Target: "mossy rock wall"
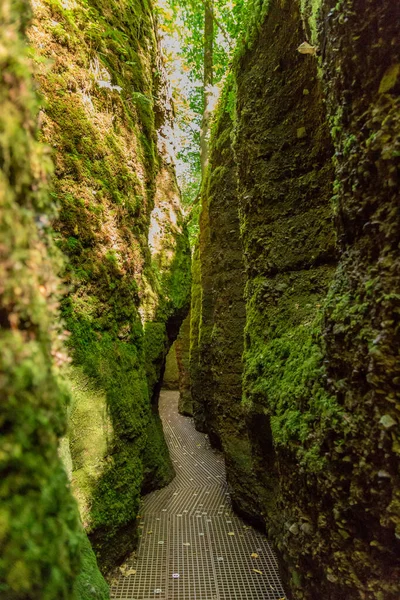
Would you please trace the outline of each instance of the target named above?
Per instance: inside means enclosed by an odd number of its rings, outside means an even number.
[[[253,454],[253,467],[263,488],[261,498],[263,519],[269,536],[278,550],[286,584],[298,598],[311,598],[317,589],[323,589],[318,519],[322,518],[323,511],[318,484],[330,463],[322,450],[324,439],[336,428],[342,428],[341,408],[334,395],[325,388],[322,307],[337,264],[337,253],[331,201],[334,173],[332,159],[333,151],[315,56],[301,54],[296,50],[306,36],[302,24],[299,2],[293,0],[283,3],[273,0],[254,45],[241,56],[237,70],[236,132],[235,151],[238,168],[239,207],[246,273],[246,317],[243,386],[243,403]],[[313,593],[308,578],[317,584]]]
[[[179,371],[176,353],[176,348],[177,342],[174,342],[166,358],[165,370],[163,380],[163,388],[171,390],[179,390]]]
[[[327,518],[321,525],[321,538],[329,539],[329,551],[322,553],[323,560],[329,563],[326,586],[335,589],[335,597],[366,598],[393,600],[400,595],[400,525],[399,436],[400,406],[399,317],[400,266],[398,250],[400,227],[398,199],[400,156],[400,43],[398,32],[400,5],[386,0],[378,3],[359,1],[346,1],[337,6],[332,2],[323,3],[318,21],[318,40],[322,50],[320,59],[329,119],[335,150],[336,177],[333,199],[341,259],[326,302],[324,321],[325,359],[328,391],[338,400],[343,412],[341,429],[326,437],[322,450],[330,461],[329,471],[320,480],[320,497],[324,498]]]
[[[68,2],[41,0],[34,5],[34,19],[29,36],[35,48],[36,79],[43,97],[41,115],[42,138],[52,146],[56,166],[52,192],[53,202],[61,208],[54,226],[56,242],[68,261],[63,276],[68,292],[61,306],[66,328],[71,334],[68,342],[75,369],[75,389],[83,404],[77,397],[69,426],[73,465],[72,484],[83,510],[84,523],[103,569],[107,570],[120,561],[133,549],[136,537],[136,518],[141,494],[170,482],[173,472],[157,412],[157,402],[166,355],[188,310],[190,281],[190,253],[187,234],[183,221],[173,162],[168,149],[168,139],[171,128],[172,108],[159,51],[152,3],[145,1],[123,3],[95,0]],[[89,431],[83,420],[73,417],[81,411],[92,410],[96,427]],[[91,448],[101,450],[97,469],[93,469]]]
[[[201,295],[201,312],[199,341],[198,380],[194,382],[198,390],[198,395],[205,417],[205,426],[213,445],[224,450],[228,482],[235,507],[243,514],[258,521],[261,508],[257,499],[262,490],[256,479],[252,464],[250,443],[248,438],[244,414],[241,405],[242,389],[241,380],[242,376],[243,332],[245,324],[245,302],[244,298],[245,274],[239,227],[237,188],[237,173],[232,145],[233,124],[232,117],[233,82],[232,77],[226,86],[219,106],[212,133],[209,172],[203,187],[200,227]]]
[[[287,588],[295,599],[315,598],[393,600],[398,596],[399,497],[398,472],[399,397],[398,267],[399,217],[397,205],[399,153],[399,41],[395,33],[400,7],[389,2],[308,2],[272,0],[264,4],[262,17],[249,36],[249,45],[240,53],[233,71],[236,88],[227,106],[231,115],[235,100],[234,148],[238,187],[227,206],[221,204],[228,180],[223,157],[229,151],[222,141],[230,138],[230,119],[218,115],[212,142],[211,169],[203,202],[200,241],[200,274],[195,262],[196,282],[192,319],[192,391],[202,425],[226,452],[229,479],[239,504],[255,506],[278,552]],[[230,336],[218,335],[231,317],[216,309],[226,307],[225,287],[215,284],[229,254],[225,247],[224,224],[233,214],[232,202],[238,207],[245,269],[245,311],[242,400],[239,412],[235,401],[241,390],[222,400],[220,382],[228,389],[229,365],[219,361],[218,352]],[[242,413],[251,448],[238,451],[259,482],[250,499],[242,488],[239,461],[234,461],[224,440],[225,423]],[[314,45],[309,55],[296,50],[306,39]],[[238,345],[241,341],[241,327],[238,323]],[[235,248],[235,233],[228,248]]]
[[[59,318],[57,307],[61,286],[55,274],[62,262],[50,235],[49,221],[54,209],[47,185],[52,169],[48,148],[38,142],[37,130],[38,98],[33,91],[32,70],[25,33],[31,14],[29,3],[4,0],[0,7],[0,235],[1,239],[0,260],[0,393],[1,397],[0,424],[1,445],[0,472],[0,597],[9,600],[86,600],[90,598],[105,600],[109,597],[108,588],[99,572],[93,552],[80,523],[78,509],[69,487],[68,478],[58,452],[60,437],[66,432],[66,410],[69,399],[68,391],[61,380],[60,368],[67,358],[62,345],[63,332],[57,325]]]
[[[181,414],[188,416],[193,416],[193,405],[191,393],[190,370],[190,312],[183,323],[176,342],[176,356],[178,367],[179,388],[180,396],[179,398],[178,409]]]
[[[190,339],[189,364],[191,387],[191,392],[193,411],[193,416],[196,428],[202,432],[206,432],[204,405],[202,401],[201,376],[199,361],[200,356],[199,351],[199,339],[201,326],[202,310],[202,291],[201,272],[200,249],[197,243],[194,250],[192,260],[192,285],[191,298],[190,321]]]

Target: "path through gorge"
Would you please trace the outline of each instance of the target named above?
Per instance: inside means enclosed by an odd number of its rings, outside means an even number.
[[[0,0],[0,600],[111,600],[166,600],[400,600],[400,0]]]
[[[140,512],[140,524],[141,536],[137,557],[132,557],[124,566],[117,582],[111,591],[112,600],[149,600],[155,598],[171,600],[279,600],[286,597],[279,578],[276,558],[265,536],[246,524],[233,513],[225,477],[224,461],[221,454],[211,449],[207,436],[196,431],[192,419],[178,415],[178,392],[162,391],[160,401],[160,412],[167,441],[176,472],[176,477],[170,485],[145,497]]]

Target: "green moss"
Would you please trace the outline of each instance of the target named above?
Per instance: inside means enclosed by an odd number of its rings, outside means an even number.
[[[269,13],[251,50],[244,53],[236,69],[237,90],[235,148],[239,171],[240,216],[248,276],[244,400],[254,458],[263,457],[260,474],[263,489],[273,491],[277,511],[262,498],[267,528],[288,566],[288,586],[296,598],[312,598],[322,594],[334,598],[357,598],[367,592],[373,598],[397,598],[398,576],[395,504],[397,444],[394,432],[398,377],[396,298],[394,275],[398,240],[396,223],[394,163],[398,157],[398,77],[399,51],[392,3],[353,0],[328,3],[315,0],[270,2]],[[297,44],[305,40],[320,48],[316,58],[296,53]],[[337,268],[331,212],[337,232],[340,254]],[[300,128],[307,138],[294,136]]]
[[[392,91],[395,87],[399,79],[400,73],[400,64],[398,63],[390,66],[385,72],[380,82],[379,89],[379,93],[383,94]]]
[[[300,8],[301,14],[306,31],[310,32],[310,36],[309,43],[316,45],[318,40],[318,33],[317,28],[320,15],[321,8],[323,3],[322,0],[301,0],[300,4]]]
[[[323,468],[325,461],[322,445],[326,430],[343,428],[343,411],[334,396],[328,393],[322,383],[326,377],[323,363],[324,351],[322,342],[321,311],[318,295],[313,299],[309,292],[310,279],[315,283],[317,277],[327,278],[329,274],[314,272],[298,276],[294,289],[287,285],[285,276],[271,287],[262,279],[253,282],[247,293],[249,298],[246,327],[247,349],[245,355],[244,403],[249,411],[252,403],[264,405],[264,398],[269,399],[264,410],[270,418],[275,447],[291,448],[299,462],[313,471]],[[280,287],[280,306],[275,309],[269,295],[275,287]],[[264,311],[260,311],[260,305],[264,305]],[[265,323],[265,313],[269,319]]]
[[[65,313],[66,321],[73,333],[70,342],[75,354],[75,360],[83,366],[84,372],[96,381],[100,391],[104,392],[112,429],[112,438],[107,440],[107,428],[100,422],[96,435],[105,443],[109,443],[100,472],[97,465],[96,480],[90,483],[90,512],[87,526],[103,563],[108,566],[118,559],[107,546],[116,536],[120,527],[133,521],[137,512],[140,499],[140,492],[144,484],[144,471],[149,471],[153,487],[165,484],[173,474],[162,435],[160,424],[150,410],[149,388],[144,367],[145,362],[144,355],[146,345],[139,326],[131,345],[114,338],[113,332],[96,335],[89,321],[82,318],[77,322],[71,321],[69,315]],[[149,324],[153,335],[147,338],[147,348],[152,350],[151,359],[157,360],[165,347],[165,324]],[[82,476],[77,445],[72,448],[78,478]],[[150,385],[155,383],[158,370],[154,367],[148,371]],[[90,455],[85,451],[84,468],[90,472]],[[79,408],[74,410],[84,411],[83,399],[78,397]],[[100,452],[102,446],[96,445],[96,452]],[[151,463],[146,462],[151,454]],[[74,318],[80,317],[75,311]],[[85,446],[91,441],[87,439]],[[154,432],[158,427],[159,433]],[[87,486],[85,496],[89,490]]]
[[[2,252],[0,267],[2,284],[0,349],[1,395],[3,399],[0,417],[2,444],[0,456],[0,596],[12,600],[26,598],[41,600],[90,598],[108,598],[107,587],[99,572],[93,554],[89,568],[85,557],[91,552],[80,524],[76,504],[71,495],[66,474],[58,454],[59,439],[66,429],[66,407],[69,397],[53,358],[66,359],[60,341],[62,336],[56,325],[59,320],[57,308],[59,282],[53,274],[62,264],[49,235],[48,220],[54,209],[47,187],[47,178],[51,170],[47,149],[38,143],[35,118],[38,111],[38,99],[32,90],[31,67],[24,33],[30,13],[28,3],[6,2],[0,7],[0,44],[2,48],[0,63],[0,197]],[[82,579],[95,590],[97,595],[81,595],[77,587]]]
[[[171,334],[170,321],[176,320],[177,328],[187,308],[190,279],[188,238],[182,222],[174,171],[157,147],[157,130],[164,117],[165,106],[158,106],[162,81],[160,76],[152,6],[150,2],[122,3],[99,0],[79,0],[69,9],[58,0],[46,0],[35,7],[35,27],[31,31],[31,38],[36,47],[37,78],[43,95],[43,139],[53,146],[57,174],[53,181],[53,199],[61,208],[55,225],[57,245],[69,259],[63,274],[69,295],[62,301],[62,313],[70,333],[69,346],[78,380],[73,387],[74,398],[71,413],[71,430],[74,490],[79,500],[85,525],[104,569],[114,566],[134,547],[136,516],[141,492],[167,483],[173,475],[158,416],[154,414],[158,385]],[[153,253],[148,242],[152,211],[157,208],[161,198],[164,205],[160,256],[169,256],[165,264]],[[90,412],[92,431],[85,429],[83,416]],[[56,56],[50,67],[44,68],[42,60]]]
[[[247,8],[247,18],[246,43],[247,47],[251,48],[255,41],[257,37],[259,31],[262,25],[263,21],[267,16],[271,0],[249,0]]]
[[[196,427],[203,431],[204,428],[204,411],[200,399],[201,393],[198,388],[199,376],[199,342],[201,318],[201,300],[202,296],[200,252],[199,247],[196,247],[193,254],[192,265],[192,283],[190,321],[190,356],[189,360],[191,384],[191,392],[193,404],[193,411]]]
[[[179,386],[179,373],[176,353],[177,347],[177,341],[171,347],[169,352],[166,358],[165,371],[163,381],[163,387],[167,389],[177,390]]]
[[[153,414],[147,429],[147,443],[144,451],[143,462],[144,467],[143,474],[143,483],[142,488],[144,492],[150,491],[157,487],[161,487],[170,482],[174,473],[169,456],[168,452],[166,448],[160,420],[157,414]]]
[[[193,253],[192,270],[192,277],[191,316],[190,339],[190,343],[191,361],[195,359],[195,355],[198,344],[199,329],[201,310],[201,266],[199,258],[199,250],[197,247]]]
[[[189,416],[193,416],[193,405],[191,392],[190,367],[190,312],[182,324],[176,343],[176,358],[178,366],[179,388],[180,395],[178,408],[180,413]]]
[[[74,588],[74,593],[76,600],[109,600],[109,591],[108,586],[98,570],[96,558],[86,534],[82,531],[81,542],[81,559],[82,565],[81,570],[75,581]]]
[[[324,374],[323,360],[324,356],[321,346],[321,316],[317,315],[313,323],[291,328],[269,342],[260,346],[257,353],[253,347],[251,356],[247,355],[248,360],[246,373],[247,391],[254,397],[268,397],[267,414],[271,416],[271,426],[275,447],[292,448],[297,456],[299,462],[313,472],[321,470],[326,464],[326,458],[321,445],[324,438],[324,431],[339,428],[343,422],[343,411],[333,395],[329,394],[321,384]],[[254,378],[255,384],[249,383]]]
[[[224,454],[229,457],[229,462],[230,474],[234,473],[237,474],[250,474],[253,470],[253,464],[251,454],[251,449],[247,437],[235,437],[233,434],[225,436],[223,442]]]
[[[107,457],[113,441],[113,433],[112,424],[107,409],[106,396],[103,390],[95,385],[93,379],[86,377],[81,369],[70,367],[65,375],[71,389],[72,401],[69,412],[68,438],[74,473],[73,489],[79,505],[82,519],[86,526],[90,521],[90,512],[91,498],[97,482],[107,464]]]
[[[146,371],[150,389],[153,390],[159,378],[160,369],[164,363],[166,356],[167,340],[168,340],[165,322],[148,322],[145,327],[145,343]]]

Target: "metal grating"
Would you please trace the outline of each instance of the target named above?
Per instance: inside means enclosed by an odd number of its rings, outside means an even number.
[[[195,430],[192,420],[177,414],[178,393],[163,391],[160,400],[160,410],[164,431],[176,472],[176,477],[170,485],[145,497],[140,510],[141,520],[139,524],[141,535],[137,558],[128,560],[117,582],[111,587],[111,599],[116,600],[150,600],[157,598],[164,600],[280,600],[286,597],[279,578],[276,557],[265,536],[248,526],[233,513],[225,478],[225,468],[222,455],[211,449],[206,436]]]

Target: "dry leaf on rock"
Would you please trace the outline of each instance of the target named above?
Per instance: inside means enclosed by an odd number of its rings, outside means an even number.
[[[305,41],[297,48],[298,52],[302,54],[306,54],[315,55],[317,51],[317,49],[316,47],[311,45],[307,42]]]

